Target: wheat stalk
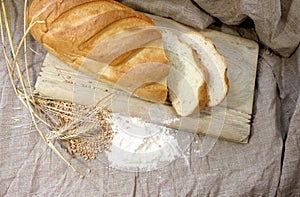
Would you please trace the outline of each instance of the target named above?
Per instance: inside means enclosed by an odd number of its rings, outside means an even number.
[[[57,149],[52,142],[52,140],[59,140],[68,144],[67,147],[70,153],[78,153],[86,159],[94,159],[96,155],[104,150],[109,150],[115,132],[112,132],[109,112],[105,110],[112,98],[112,94],[102,98],[96,106],[80,106],[72,103],[44,98],[35,94],[30,83],[30,76],[28,67],[27,48],[27,42],[26,38],[31,28],[38,23],[45,23],[45,21],[40,21],[36,20],[46,7],[33,17],[26,28],[26,14],[27,0],[24,1],[24,18],[23,35],[16,47],[14,46],[5,5],[4,0],[1,0],[0,19],[1,39],[3,52],[10,80],[15,94],[28,110],[35,128],[46,144],[76,173],[81,174]],[[40,124],[45,125],[49,130],[47,136],[41,128]],[[17,61],[21,53],[24,59],[22,62]],[[8,40],[8,48],[6,42],[6,37]],[[25,70],[24,74],[21,70]],[[7,54],[10,53],[11,57]],[[19,81],[20,87],[18,86]],[[22,53],[23,46],[23,54]]]
[[[9,74],[10,80],[14,91],[16,95],[28,110],[32,119],[34,125],[37,131],[44,141],[74,172],[80,174],[71,164],[57,149],[54,145],[45,135],[38,123],[39,121],[49,127],[53,126],[46,121],[41,115],[38,111],[39,107],[35,101],[32,89],[30,83],[30,78],[28,66],[27,53],[26,37],[32,27],[37,23],[44,23],[44,21],[31,21],[27,29],[26,24],[26,12],[27,0],[25,0],[24,13],[24,27],[23,29],[24,33],[17,47],[14,46],[10,28],[9,25],[9,20],[7,14],[5,5],[4,0],[1,0],[1,8],[0,19],[1,37],[2,47],[7,69]],[[24,48],[24,57],[25,77],[22,73],[22,68],[18,61],[18,57],[21,51],[22,45]],[[9,44],[9,49],[6,48],[5,36],[7,36]],[[12,60],[11,61],[8,55],[7,50],[11,52],[12,56]],[[19,80],[21,87],[17,87],[16,82]]]

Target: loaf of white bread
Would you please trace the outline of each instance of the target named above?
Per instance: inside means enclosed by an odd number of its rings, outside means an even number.
[[[31,28],[30,33],[47,51],[72,67],[99,80],[131,93],[140,98],[151,102],[164,103],[167,97],[169,88],[169,96],[173,106],[177,113],[182,116],[187,116],[199,111],[207,106],[214,106],[220,103],[225,97],[228,91],[228,82],[226,74],[227,67],[224,58],[217,52],[213,43],[199,33],[189,32],[177,35],[169,31],[159,31],[150,18],[119,3],[111,0],[32,0],[27,9],[27,26]]]
[[[27,26],[31,27],[30,32],[33,37],[49,52],[61,60],[74,68],[99,80],[131,93],[136,96],[142,99],[153,102],[164,103],[167,97],[168,90],[166,84],[166,79],[169,73],[169,63],[164,51],[161,34],[155,27],[154,23],[148,17],[112,0],[32,0],[27,9]]]

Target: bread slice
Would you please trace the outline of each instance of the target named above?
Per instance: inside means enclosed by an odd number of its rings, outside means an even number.
[[[207,83],[207,89],[209,98],[208,105],[209,107],[215,106],[222,102],[226,96],[229,88],[227,75],[226,74],[227,69],[227,65],[224,57],[219,54],[214,45],[212,41],[205,37],[201,34],[196,32],[188,32],[180,35],[180,39],[186,43],[190,46],[196,51],[199,58],[202,64],[206,69],[208,74]]]
[[[162,30],[163,40],[165,50],[171,66],[170,71],[168,78],[167,83],[169,90],[169,96],[173,106],[178,115],[183,116],[187,116],[199,111],[205,107],[208,101],[207,93],[206,88],[206,76],[205,71],[203,67],[198,59],[196,52],[189,46],[183,42],[181,42],[175,34],[167,30]]]

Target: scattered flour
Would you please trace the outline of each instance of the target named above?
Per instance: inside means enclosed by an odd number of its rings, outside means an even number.
[[[139,118],[131,118],[123,116],[119,114],[113,114],[113,130],[118,132],[115,136],[112,143],[111,152],[106,152],[107,159],[110,167],[130,171],[148,171],[157,169],[166,165],[178,158],[182,156],[183,150],[186,147],[192,142],[192,137],[183,144],[178,143],[178,137],[183,136],[188,140],[189,135],[185,133],[184,135],[177,135],[181,132],[168,128],[148,123]]]

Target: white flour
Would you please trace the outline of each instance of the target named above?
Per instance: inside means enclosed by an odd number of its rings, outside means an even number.
[[[178,139],[180,132],[175,131],[175,130],[145,122],[139,118],[130,118],[117,114],[113,114],[113,123],[114,121],[113,129],[118,132],[114,137],[113,144],[111,148],[111,152],[106,153],[109,164],[110,167],[130,171],[147,171],[156,169],[164,166],[175,160],[177,158],[182,156],[183,149],[187,147],[192,139],[186,141],[183,145],[179,143]],[[189,139],[189,135],[185,133],[184,138]]]

